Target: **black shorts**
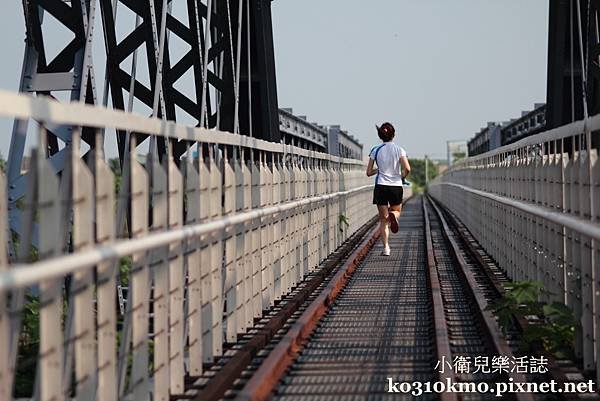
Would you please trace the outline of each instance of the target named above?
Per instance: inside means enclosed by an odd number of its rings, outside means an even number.
[[[387,205],[391,206],[396,205],[401,205],[403,198],[403,186],[393,186],[376,184],[374,189],[373,196],[373,204],[380,205]]]

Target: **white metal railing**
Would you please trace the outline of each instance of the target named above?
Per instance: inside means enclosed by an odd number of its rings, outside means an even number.
[[[19,206],[21,234],[7,239],[7,201],[4,177],[0,178],[0,334],[0,400],[13,398],[15,379],[34,376],[34,371],[23,371],[23,352],[36,337],[28,331],[23,311],[34,311],[33,320],[39,324],[39,345],[33,344],[35,379],[32,397],[44,401],[74,398],[80,400],[168,400],[171,395],[185,393],[184,377],[201,375],[204,364],[223,354],[223,342],[236,342],[238,334],[246,332],[260,316],[287,293],[339,245],[377,213],[370,205],[372,180],[365,175],[365,163],[223,132],[183,126],[153,118],[79,104],[67,104],[0,91],[0,116],[38,121],[40,149],[45,149],[45,126],[61,124],[73,126],[68,167],[58,177],[41,151],[33,151],[26,198]],[[134,138],[126,159],[119,195],[115,200],[115,179],[105,160],[101,133],[105,127],[185,141],[188,152],[178,161],[169,154],[160,163],[154,151],[149,151],[145,164],[139,162]],[[89,151],[86,163],[80,157],[80,132],[94,132],[97,146]],[[114,205],[129,203],[127,219],[120,223]],[[128,286],[123,295],[125,310],[119,312],[118,286]],[[127,235],[120,235],[119,225],[127,226]],[[36,234],[38,246],[31,245]]]
[[[542,133],[480,155],[461,160],[430,184],[429,193],[447,207],[462,221],[499,265],[513,280],[538,280],[553,294],[543,300],[561,300],[571,307],[582,326],[576,335],[576,353],[583,358],[585,370],[600,367],[600,216],[600,165],[598,158],[600,119],[599,115]]]

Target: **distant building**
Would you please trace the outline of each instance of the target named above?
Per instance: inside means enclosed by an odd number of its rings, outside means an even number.
[[[466,140],[456,140],[454,141],[447,141],[447,160],[448,166],[452,165],[454,161],[465,157],[469,154]]]
[[[520,118],[512,120],[503,124],[502,132],[501,145],[510,144],[528,136],[534,135],[545,130],[546,124],[546,104],[535,104],[533,111],[523,111]]]
[[[468,154],[471,156],[483,153],[501,146],[501,133],[502,127],[500,124],[492,122],[488,122],[487,126],[481,129],[472,139],[468,141]]]
[[[294,115],[292,108],[284,108],[279,110],[279,119],[281,136],[284,143],[293,145],[308,149],[327,153],[348,158],[362,159],[363,145],[355,138],[346,131],[341,129],[340,125],[333,125],[326,127],[314,122],[308,122],[307,117]]]
[[[363,145],[356,139],[346,131],[342,130],[339,125],[332,125],[327,128],[328,132],[328,151],[330,154],[347,158],[362,159],[363,149]]]
[[[307,149],[323,152],[328,152],[328,134],[326,128],[314,123],[308,123],[306,116],[295,116],[291,108],[284,108],[279,110],[279,122],[282,141],[287,144],[291,144],[297,146]]]
[[[468,150],[469,156],[480,154],[517,141],[526,137],[537,134],[545,130],[546,126],[546,104],[535,104],[533,111],[523,111],[520,117],[503,123],[491,122],[471,139],[468,143]]]

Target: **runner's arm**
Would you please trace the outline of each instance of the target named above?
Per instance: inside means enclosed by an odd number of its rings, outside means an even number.
[[[407,177],[409,174],[411,170],[411,168],[407,157],[406,156],[402,156],[400,157],[400,161],[402,168],[402,177],[403,179]]]
[[[371,176],[375,175],[377,173],[377,169],[375,168],[374,167],[374,161],[373,159],[369,159],[368,165],[367,168],[366,175],[370,177]]]

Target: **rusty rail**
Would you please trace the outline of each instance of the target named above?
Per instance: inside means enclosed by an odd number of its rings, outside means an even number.
[[[448,216],[448,221],[458,235],[461,244],[482,269],[497,295],[501,297],[505,295],[507,291],[492,270],[489,264],[476,249],[474,242],[468,239],[471,235],[467,228],[461,224],[453,213],[442,206],[438,205],[443,212]],[[548,362],[547,366],[549,375],[554,379],[559,386],[563,386],[566,383],[571,381],[566,375],[557,362],[553,355],[540,348],[537,344],[533,344],[534,351],[540,355],[544,356]],[[529,327],[529,322],[523,316],[515,316],[515,320],[518,329],[521,333]],[[567,401],[572,401],[578,399],[577,394],[564,393],[560,396]],[[429,198],[432,202],[438,204],[434,198]]]
[[[362,227],[325,261],[323,267],[307,282],[305,286],[290,299],[286,300],[281,310],[269,319],[267,324],[263,327],[227,361],[225,365],[205,384],[201,386],[190,384],[187,389],[201,390],[193,400],[198,401],[216,401],[222,398],[226,392],[240,376],[244,369],[248,366],[259,351],[265,348],[286,322],[344,259],[372,228],[377,221],[376,216]]]
[[[422,197],[422,206],[424,218],[426,248],[428,276],[432,302],[432,306],[434,318],[434,329],[436,340],[436,346],[438,358],[444,356],[452,361],[452,353],[450,348],[448,328],[447,326],[442,295],[441,289],[434,256],[429,217],[427,211],[425,197]],[[440,371],[439,378],[442,382],[450,378],[453,382],[455,377],[454,371]],[[455,393],[445,393],[441,395],[441,401],[454,401],[458,398]]]
[[[306,341],[320,319],[325,313],[330,305],[350,278],[356,268],[379,236],[377,226],[368,235],[338,271],[324,290],[307,308],[284,336],[253,376],[238,394],[236,401],[262,401],[267,400],[269,396],[289,365],[293,362],[295,356],[302,347],[302,343]]]
[[[460,269],[458,270],[462,277],[468,290],[468,293],[472,300],[477,306],[476,311],[477,317],[485,331],[485,333],[496,354],[511,357],[513,353],[502,334],[492,313],[487,308],[487,301],[485,296],[475,279],[473,272],[469,269],[458,244],[440,209],[435,203],[431,202],[433,208],[439,219],[443,229],[442,231]],[[521,401],[531,401],[537,399],[532,394],[526,393],[514,393],[516,400]],[[509,372],[507,376],[518,383],[527,381],[523,374],[515,372]]]

